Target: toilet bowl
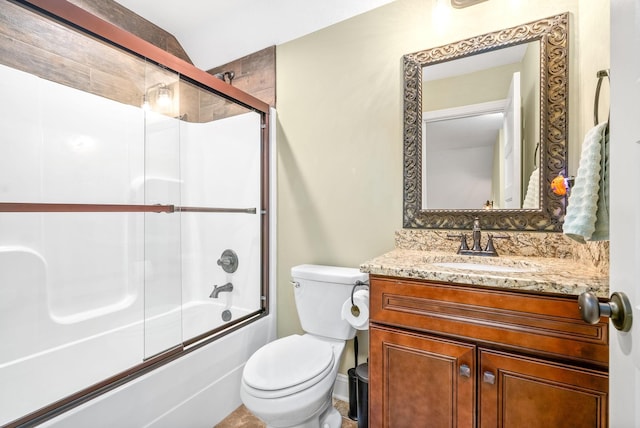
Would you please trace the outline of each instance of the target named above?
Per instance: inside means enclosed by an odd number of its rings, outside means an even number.
[[[248,361],[243,374],[241,390],[241,398],[246,407],[270,427],[277,428],[290,427],[303,428],[339,428],[341,423],[341,417],[330,403],[341,355],[345,345],[345,341],[334,341],[306,334],[289,336],[270,343],[262,348]],[[331,424],[332,409],[335,413]]]
[[[350,297],[353,286],[357,283],[366,281],[369,277],[356,269],[313,265],[302,265],[292,268],[294,292],[298,314],[305,334],[284,337],[267,344],[254,353],[247,362],[243,372],[240,395],[246,408],[272,428],[340,428],[342,419],[332,404],[332,394],[345,342],[355,336],[355,329],[341,318],[340,311],[345,300]]]

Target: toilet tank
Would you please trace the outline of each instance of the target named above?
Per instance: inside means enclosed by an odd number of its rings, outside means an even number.
[[[315,265],[306,264],[293,267],[290,272],[293,280],[296,307],[302,327],[305,332],[330,338],[345,340],[353,338],[355,334],[355,330],[349,323],[342,319],[341,310],[345,300],[350,299],[353,286],[358,282],[368,282],[368,274],[361,272],[355,268]]]

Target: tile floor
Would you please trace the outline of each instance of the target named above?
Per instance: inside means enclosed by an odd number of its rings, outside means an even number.
[[[265,424],[252,415],[242,404],[239,408],[238,408],[221,422],[213,428],[264,428]],[[357,422],[348,418],[348,403],[334,399],[334,405],[343,417],[342,428],[357,428]]]

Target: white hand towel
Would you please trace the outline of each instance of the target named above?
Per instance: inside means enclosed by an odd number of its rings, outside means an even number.
[[[563,227],[564,234],[571,238],[583,243],[592,238],[598,216],[598,202],[601,189],[601,175],[602,145],[605,144],[605,136],[606,122],[597,125],[588,132],[583,142],[580,161],[576,176],[575,183],[571,190]],[[608,179],[604,178],[604,182],[608,183]],[[602,192],[606,191],[603,187]]]
[[[540,189],[539,184],[540,170],[536,167],[532,172],[529,180],[527,190],[523,204],[522,209],[539,209]]]

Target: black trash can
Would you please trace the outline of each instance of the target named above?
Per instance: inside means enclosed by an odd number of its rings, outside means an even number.
[[[356,369],[355,367],[348,369],[348,380],[349,400],[349,404],[348,417],[354,421],[358,419],[357,414],[357,404],[358,402]]]
[[[356,367],[357,389],[358,400],[357,401],[357,410],[358,414],[357,423],[358,428],[368,428],[368,384],[369,380],[368,373],[368,363],[364,363]]]

